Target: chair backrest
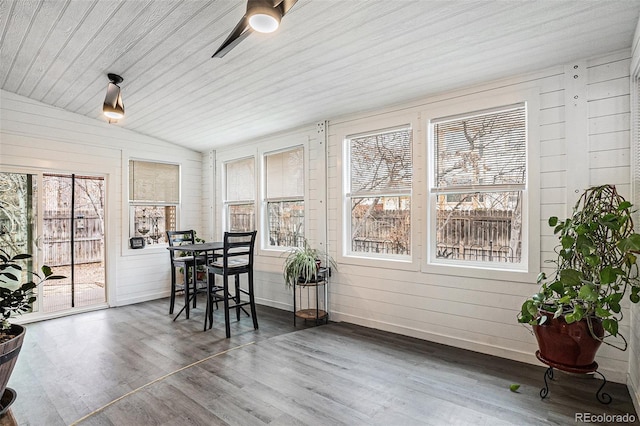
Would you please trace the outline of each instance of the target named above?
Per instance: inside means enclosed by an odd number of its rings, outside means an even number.
[[[225,269],[230,267],[232,268],[240,263],[248,269],[253,268],[255,242],[257,231],[244,232],[225,232],[223,242],[224,246],[223,250],[222,263]]]
[[[166,231],[169,246],[174,246],[186,244],[191,244],[195,243],[195,230],[186,230],[184,231]],[[175,258],[174,257],[174,252],[170,250],[171,259]]]

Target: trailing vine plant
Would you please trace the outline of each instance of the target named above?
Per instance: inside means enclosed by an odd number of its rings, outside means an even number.
[[[619,324],[623,317],[621,303],[627,293],[632,304],[640,302],[640,282],[636,255],[640,252],[640,234],[635,233],[632,218],[632,204],[620,196],[614,185],[603,185],[587,189],[575,204],[572,216],[564,220],[552,216],[548,221],[559,241],[556,247],[557,258],[551,262],[556,265],[554,275],[548,279],[544,271],[538,275],[539,292],[525,301],[518,315],[518,322],[541,326],[547,320],[547,316],[538,314],[540,310],[553,313],[554,319],[564,315],[565,322],[570,323],[586,319],[593,337],[598,338],[593,331],[593,322],[596,318],[602,321],[603,328],[608,333],[601,341],[622,350],[627,350],[627,341],[619,331]],[[610,336],[617,336],[624,342],[620,347],[603,339]]]

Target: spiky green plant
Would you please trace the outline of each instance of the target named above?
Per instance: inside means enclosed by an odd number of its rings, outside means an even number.
[[[284,263],[283,272],[284,279],[287,286],[291,286],[300,281],[306,283],[314,280],[316,276],[318,267],[318,261],[324,261],[327,267],[338,269],[334,259],[325,252],[319,249],[312,248],[305,239],[303,247],[294,247],[287,252],[287,256]]]

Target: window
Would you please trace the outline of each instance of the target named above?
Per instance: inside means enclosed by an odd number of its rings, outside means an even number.
[[[255,224],[255,184],[254,161],[253,157],[246,158],[225,163],[225,179],[226,191],[224,204],[226,216],[226,229],[229,231],[251,231],[256,229]]]
[[[526,188],[526,154],[527,150],[526,109],[524,103],[489,110],[432,120],[431,125],[432,147],[434,164],[430,198],[435,215],[435,226],[431,228],[435,237],[432,248],[436,259],[457,261],[469,264],[473,262],[519,264],[523,262],[523,195]]]
[[[364,134],[347,137],[348,176],[345,193],[345,212],[350,212],[350,218],[346,218],[347,233],[350,237],[350,246],[347,254],[372,256],[383,255],[397,255],[407,258],[411,253],[411,229],[410,216],[411,208],[412,162],[412,130],[408,125],[375,133]]]
[[[129,194],[130,216],[130,236],[144,237],[147,245],[158,244],[166,244],[166,231],[176,229],[177,217],[177,208],[179,204],[179,166],[174,164],[129,160]]]
[[[305,231],[305,217],[304,194],[305,190],[304,167],[304,150],[302,146],[289,150],[265,154],[264,158],[265,172],[265,205],[269,247],[300,247],[304,245]]]

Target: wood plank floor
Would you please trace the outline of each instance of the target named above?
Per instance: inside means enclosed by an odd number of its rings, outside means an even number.
[[[232,324],[232,339],[225,339],[222,314],[217,310],[213,330],[202,332],[203,316],[201,307],[192,312],[192,319],[173,322],[167,312],[168,300],[162,300],[88,313],[28,325],[25,343],[9,385],[19,393],[10,411],[19,425],[263,425],[564,425],[575,424],[575,413],[630,415],[637,416],[625,385],[608,383],[605,389],[614,399],[609,406],[596,402],[595,393],[602,381],[557,372],[548,399],[539,399],[545,368],[520,363],[353,325],[337,323],[315,327],[293,327],[291,313],[267,307],[258,307],[260,330],[254,331],[249,317]],[[511,383],[522,385],[517,394],[508,390]]]

